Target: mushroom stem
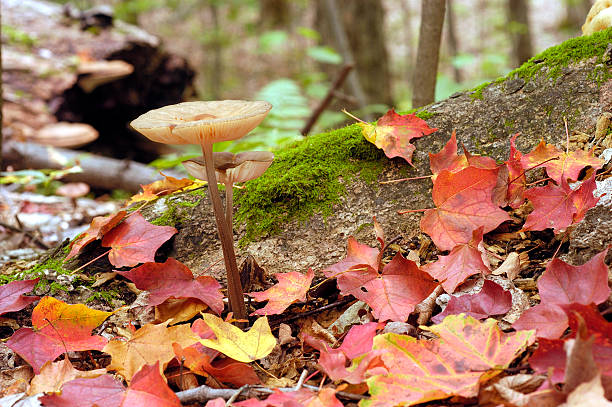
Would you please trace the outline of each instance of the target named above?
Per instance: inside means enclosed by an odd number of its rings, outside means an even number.
[[[226,219],[231,235],[233,236],[233,182],[225,182],[225,195],[226,203],[225,207]]]
[[[241,284],[240,277],[237,265],[233,242],[233,234],[228,226],[227,220],[224,215],[223,206],[218,189],[214,166],[212,150],[212,141],[204,140],[201,145],[206,167],[208,180],[208,190],[213,206],[219,237],[221,241],[226,271],[227,279],[229,306],[233,314],[235,319],[246,319],[247,317],[243,290]],[[231,211],[231,206],[227,211]]]

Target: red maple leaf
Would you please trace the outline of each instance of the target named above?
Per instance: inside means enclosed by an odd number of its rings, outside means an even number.
[[[603,165],[603,160],[594,156],[593,150],[587,152],[583,150],[578,150],[567,153],[557,149],[554,145],[546,144],[543,139],[534,150],[529,153],[522,156],[521,161],[523,169],[527,169],[532,168],[541,164],[546,168],[546,172],[556,183],[560,183],[564,180],[577,180],[580,173],[584,168],[589,166],[596,170]]]
[[[608,285],[608,269],[604,261],[607,249],[596,255],[582,266],[572,266],[558,259],[553,259],[547,266],[542,276],[538,281],[538,289],[541,301],[540,305],[527,309],[513,325],[516,330],[536,329],[538,336],[555,339],[561,336],[567,327],[567,320],[560,306],[574,303],[586,305],[593,303],[598,304],[606,300],[610,294],[610,289]]]
[[[430,275],[418,268],[415,262],[406,259],[398,252],[390,263],[384,265],[382,273],[368,265],[360,265],[354,266],[337,277],[337,284],[343,295],[351,295],[365,302],[372,307],[372,312],[375,318],[381,322],[386,320],[401,321],[406,321],[415,306],[424,300],[435,288],[438,284],[432,279]]]
[[[526,177],[524,173],[524,169],[521,163],[522,153],[516,148],[515,141],[519,134],[517,133],[510,139],[510,151],[509,158],[505,163],[508,170],[508,182],[505,203],[516,210],[524,201],[524,193],[526,185]]]
[[[579,322],[577,314],[581,317],[585,324],[587,337],[593,337],[593,357],[606,381],[612,382],[612,324],[604,319],[593,305],[572,304],[561,306],[571,329],[571,334],[565,339],[554,339],[538,338],[538,347],[529,359],[530,366],[538,373],[547,374],[552,368],[551,380],[554,384],[564,382],[566,363],[566,352],[564,348],[565,342],[577,336]]]
[[[553,228],[556,233],[563,230],[569,226],[582,220],[588,210],[596,205],[599,200],[599,197],[594,197],[593,192],[596,188],[595,177],[594,173],[590,178],[582,182],[579,188],[575,190],[571,189],[566,180],[562,177],[560,185],[549,184],[543,187],[532,188],[525,191],[524,196],[531,201],[534,207],[534,211],[529,214],[523,227],[523,230],[543,230],[547,228]]]
[[[438,128],[430,128],[425,121],[412,114],[400,115],[391,109],[374,124],[372,124],[360,121],[358,124],[363,128],[363,134],[366,139],[384,151],[386,156],[390,158],[397,157],[402,157],[411,165],[412,154],[416,148],[410,141],[435,132]]]
[[[157,226],[147,222],[141,214],[137,212],[129,216],[125,221],[114,228],[104,235],[102,242],[102,246],[112,248],[109,254],[109,260],[115,267],[131,267],[141,263],[154,262],[155,253],[159,247],[178,231],[173,227],[167,226]]]
[[[248,384],[260,384],[259,378],[251,366],[246,363],[236,361],[230,358],[225,358],[218,360],[213,360],[214,356],[212,356],[206,351],[211,348],[206,348],[199,344],[193,345],[183,349],[179,344],[174,343],[173,348],[176,355],[191,372],[206,377],[211,376],[220,382],[234,385],[239,387]]]
[[[453,131],[449,140],[439,153],[434,154],[430,153],[429,155],[430,161],[430,168],[433,175],[432,180],[435,180],[438,174],[443,170],[447,170],[453,172],[457,172],[470,166],[487,169],[494,169],[498,167],[495,160],[490,157],[469,154],[464,146],[464,154],[460,155],[457,155],[458,148],[457,145],[456,133]]]
[[[280,314],[291,304],[298,301],[305,301],[307,292],[314,276],[314,272],[311,268],[306,275],[298,272],[274,273],[278,283],[263,292],[245,293],[259,302],[268,300],[266,306],[253,312],[251,315],[267,315]]]
[[[164,379],[159,373],[159,361],[152,365],[146,365],[139,370],[133,377],[128,388],[125,392],[121,407],[140,407],[144,406],[151,407],[181,407],[182,405],[174,392],[169,387]]]
[[[9,312],[19,311],[40,298],[37,296],[27,296],[21,295],[33,290],[39,280],[38,278],[31,280],[19,280],[0,286],[0,315]]]
[[[54,360],[58,356],[67,351],[102,350],[108,341],[103,337],[91,334],[92,330],[113,313],[94,310],[80,304],[70,305],[51,297],[43,297],[32,313],[32,322],[33,328],[21,328],[13,334],[5,344],[17,353],[31,365],[37,375],[45,362]]]
[[[474,231],[483,226],[483,232],[487,233],[509,218],[508,214],[493,203],[493,193],[498,183],[498,170],[484,169],[471,166],[455,173],[447,170],[441,171],[433,185],[433,200],[437,208],[427,210],[420,223],[421,229],[430,236],[438,248],[442,250],[451,250],[457,245],[469,242]]]
[[[377,238],[381,246],[381,250],[375,249],[358,242],[351,235],[348,240],[347,258],[327,268],[323,273],[329,278],[336,278],[338,287],[343,295],[351,295],[365,302],[372,307],[373,315],[382,322],[389,319],[396,321],[405,321],[416,305],[426,298],[437,285],[429,275],[421,270],[414,262],[406,259],[398,252],[391,262],[382,267],[382,254],[386,248],[382,229],[374,217],[374,226]]]
[[[421,268],[439,281],[447,293],[452,293],[458,285],[464,282],[467,277],[480,272],[483,275],[488,275],[491,271],[482,258],[486,259],[486,255],[482,246],[483,228],[481,227],[474,231],[472,239],[468,243],[456,245],[447,256],[439,256],[438,260],[432,263],[427,264]]]
[[[125,272],[118,271],[118,273],[134,282],[139,290],[150,291],[148,305],[153,306],[158,305],[170,298],[195,298],[207,305],[216,313],[220,314],[223,310],[223,295],[220,290],[222,287],[217,280],[209,276],[200,276],[196,278],[188,267],[173,258],[169,258],[163,263],[157,263],[149,262]]]
[[[106,374],[93,378],[78,378],[65,383],[62,387],[60,393],[45,395],[39,398],[43,406],[56,407],[80,407],[87,406],[110,407],[120,406],[124,395],[125,389],[123,385],[111,375]]]
[[[317,392],[305,388],[301,388],[296,391],[285,392],[275,389],[273,393],[264,400],[252,398],[232,404],[238,407],[264,407],[275,406],[298,407],[342,407],[343,405],[335,396],[336,390],[332,388],[323,388]]]
[[[485,280],[482,288],[479,293],[468,295],[463,295],[458,297],[452,296],[443,312],[433,317],[432,321],[437,324],[441,322],[447,315],[451,315],[463,313],[478,319],[483,319],[493,315],[499,315],[504,314],[509,311],[512,305],[512,296],[510,292],[503,289],[501,286],[490,280]]]
[[[356,325],[350,328],[340,347],[333,349],[326,343],[307,334],[304,335],[304,341],[314,348],[320,351],[320,356],[318,363],[328,376],[333,380],[343,380],[353,384],[358,384],[366,381],[366,373],[370,374],[385,373],[384,369],[380,370],[381,366],[380,363],[379,352],[371,352],[374,338],[376,331],[382,328],[384,324],[373,322],[360,325]],[[364,354],[365,357],[357,361],[353,365],[349,371],[346,366],[349,361],[358,358]]]
[[[65,260],[67,260],[77,255],[83,247],[84,247],[95,240],[99,239],[112,229],[126,216],[127,212],[125,211],[120,211],[115,214],[111,214],[107,216],[100,216],[93,219],[88,229],[86,230],[70,243],[71,249]]]

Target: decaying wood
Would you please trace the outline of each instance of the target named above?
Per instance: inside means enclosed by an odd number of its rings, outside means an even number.
[[[22,169],[60,169],[65,168],[67,164],[79,164],[83,172],[70,174],[61,179],[70,182],[84,182],[93,187],[108,190],[120,189],[134,193],[139,191],[141,185],[149,184],[164,177],[158,171],[149,166],[129,160],[120,160],[78,151],[39,145],[34,143],[7,141],[2,152],[6,164],[17,170]],[[183,178],[184,176],[173,171],[164,171],[164,174],[178,178]]]
[[[147,162],[156,157],[158,147],[130,130],[125,124],[152,108],[183,101],[184,93],[190,88],[194,73],[184,58],[170,54],[163,49],[158,38],[137,27],[116,20],[106,19],[104,25],[92,26],[90,20],[85,25],[82,18],[67,12],[58,4],[37,0],[2,0],[2,25],[16,35],[3,38],[2,51],[3,61],[3,127],[5,139],[21,141],[34,141],[38,132],[47,125],[60,121],[88,123],[100,132],[98,140],[87,146],[89,150],[120,158],[129,158]],[[91,80],[92,72],[82,70],[83,64],[118,60],[134,68],[129,76],[106,83]]]

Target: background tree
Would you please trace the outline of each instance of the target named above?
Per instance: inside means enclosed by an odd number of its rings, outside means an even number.
[[[447,0],[446,11],[446,36],[448,48],[449,55],[451,58],[451,62],[457,56],[459,52],[458,48],[458,42],[456,34],[456,30],[455,17],[452,5],[454,1],[450,0]],[[462,82],[463,78],[462,71],[457,65],[453,64],[453,73],[454,81],[458,83]]]
[[[279,29],[285,29],[290,26],[291,20],[291,8],[288,0],[260,0],[259,3],[260,8],[259,13],[258,27],[260,30]]]
[[[440,46],[446,6],[446,0],[422,0],[421,5],[421,18],[417,56],[413,80],[413,90],[412,105],[414,108],[426,105],[434,101]]]
[[[385,45],[384,22],[384,9],[380,0],[354,0],[342,3],[342,7],[337,7],[336,0],[318,0],[316,12],[316,25],[324,40],[339,51],[343,55],[345,62],[350,62],[346,57],[350,53],[358,81],[363,91],[363,98],[356,94],[350,76],[346,88],[351,87],[350,91],[358,100],[362,100],[366,103],[377,103],[392,104],[388,56]],[[343,45],[342,33],[333,32],[342,26],[346,41]],[[338,15],[336,20],[334,14],[334,8]],[[362,101],[358,104],[363,105]]]
[[[512,47],[512,65],[516,68],[533,56],[532,40],[531,38],[528,14],[528,4],[527,0],[508,0],[507,6],[508,12],[508,24]]]
[[[575,33],[579,33],[592,4],[592,0],[565,0],[565,17],[561,24],[561,29],[566,29]]]

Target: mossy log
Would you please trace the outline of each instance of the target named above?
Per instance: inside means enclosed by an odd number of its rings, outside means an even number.
[[[379,181],[430,174],[428,154],[438,152],[448,140],[452,131],[456,131],[458,139],[472,153],[488,155],[501,162],[508,157],[510,136],[519,132],[518,145],[523,152],[531,150],[541,139],[563,147],[566,139],[564,120],[572,131],[594,134],[598,117],[612,108],[612,79],[610,49],[612,29],[592,36],[572,39],[537,56],[506,77],[428,106],[418,112],[438,132],[415,141],[414,168],[401,159],[389,159],[362,137],[360,127],[355,125],[312,136],[290,148],[277,152],[276,160],[264,176],[246,184],[246,188],[237,192],[235,211],[235,236],[240,242],[237,252],[242,257],[251,254],[260,265],[271,272],[320,270],[345,256],[347,237],[352,235],[362,242],[375,245],[372,223],[374,215],[382,226],[389,241],[399,236],[405,241],[418,233],[421,214],[397,215],[398,210],[432,208],[430,179],[384,184]],[[219,278],[223,277],[221,248],[217,236],[213,214],[205,189],[166,196],[144,210],[145,217],[157,224],[171,224],[179,230],[172,243],[171,254],[198,273],[205,272]]]

